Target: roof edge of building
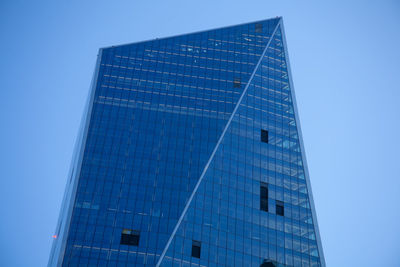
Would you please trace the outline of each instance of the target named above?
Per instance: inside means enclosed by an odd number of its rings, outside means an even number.
[[[207,32],[216,30],[220,30],[235,27],[262,22],[272,20],[282,20],[283,16],[275,16],[277,17],[266,19],[249,22],[242,23],[228,26],[224,26],[210,29],[197,31],[169,36],[159,38],[155,38],[141,41],[128,43],[103,47],[99,48],[102,50],[113,48],[130,45],[138,44],[159,40],[163,40],[171,38],[174,38],[182,36],[191,34],[195,34]]]

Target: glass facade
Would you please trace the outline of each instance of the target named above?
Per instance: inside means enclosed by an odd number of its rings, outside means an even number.
[[[76,150],[50,257],[49,266],[283,266],[325,266],[305,160],[289,69],[281,17],[269,20],[161,39],[100,49],[88,104]]]

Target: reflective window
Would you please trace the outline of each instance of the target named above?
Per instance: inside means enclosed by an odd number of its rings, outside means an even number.
[[[241,83],[240,78],[235,77],[234,80],[234,88],[240,88],[241,87]]]
[[[261,23],[256,23],[255,26],[255,32],[258,33],[262,33],[262,28],[263,28]]]

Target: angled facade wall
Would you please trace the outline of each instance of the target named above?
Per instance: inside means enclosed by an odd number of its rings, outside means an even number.
[[[305,161],[290,75],[281,17],[263,21],[174,37],[101,49],[85,119],[71,174],[50,259],[48,266],[262,266],[325,266],[319,236]]]

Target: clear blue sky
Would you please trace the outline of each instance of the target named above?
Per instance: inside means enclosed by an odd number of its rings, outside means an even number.
[[[1,0],[0,5],[0,100],[0,148],[1,175],[0,182],[0,266],[44,266],[47,261],[65,186],[72,153],[98,50],[101,47],[185,33],[269,18],[283,16],[313,190],[327,266],[400,266],[400,72],[400,1],[365,1],[219,0],[183,1],[172,0],[120,1],[35,1]]]

